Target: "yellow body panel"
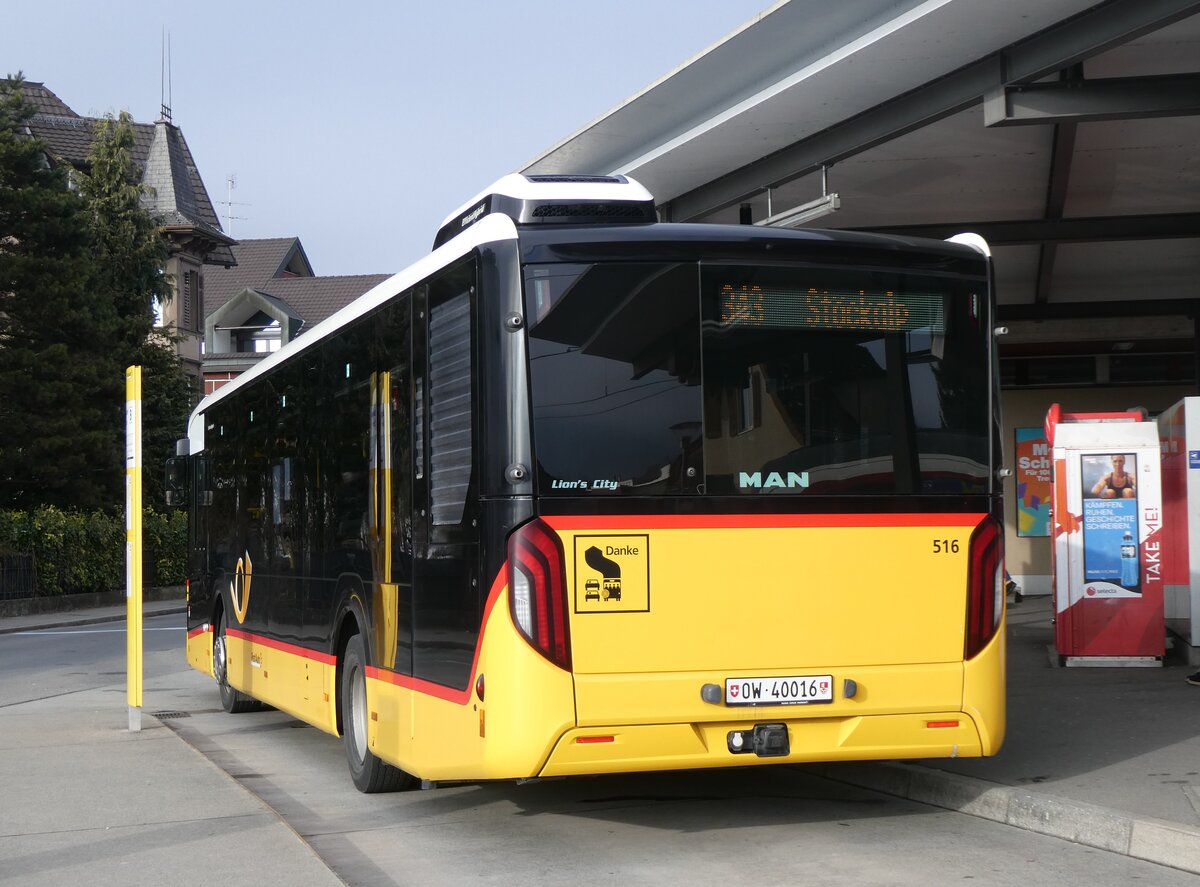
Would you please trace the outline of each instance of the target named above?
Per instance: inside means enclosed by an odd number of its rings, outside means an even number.
[[[1006,611],[995,636],[978,655],[964,664],[964,698],[963,711],[972,717],[979,726],[982,750],[980,754],[986,756],[996,754],[1000,749],[1006,735],[1006,687],[1004,679],[1006,672]]]
[[[367,728],[367,745],[376,756],[414,774],[415,772],[403,763],[413,764],[413,702],[415,694],[411,689],[368,675],[366,682],[367,705],[369,714]]]
[[[960,708],[964,670],[961,662],[915,666],[866,666],[821,671],[833,676],[834,701],[828,703],[740,708],[703,702],[700,689],[706,684],[715,684],[724,689],[725,678],[734,676],[724,671],[576,676],[578,726],[721,722],[743,718],[758,721],[772,721],[855,717]],[[735,676],[743,678],[782,676],[781,671],[741,670]],[[856,695],[846,699],[844,689],[847,678],[856,682]],[[794,668],[785,674],[799,674]]]
[[[230,686],[274,707],[303,720],[326,732],[338,735],[336,720],[336,698],[331,688],[335,685],[335,665],[310,658],[297,648],[264,640],[260,641],[230,633],[226,636],[227,654],[227,678]]]
[[[195,669],[210,677],[214,677],[213,654],[213,638],[211,625],[205,625],[202,629],[188,633],[186,644],[186,656],[188,664]]]
[[[575,725],[572,675],[547,661],[521,638],[511,622],[506,588],[496,598],[485,627],[475,675],[485,675],[485,699],[480,700],[473,686],[460,694],[401,677],[368,679],[368,743],[377,756],[416,776],[429,780],[518,778],[538,775],[558,738]]]
[[[892,759],[930,757],[978,756],[980,752],[978,733],[970,719],[955,711],[869,717],[813,718],[790,720],[776,717],[766,722],[787,724],[791,750],[788,756],[760,758],[752,754],[731,754],[726,739],[729,731],[751,729],[757,720],[734,720],[702,724],[667,724],[614,727],[602,731],[592,728],[580,728],[565,734],[541,775],[552,776],[823,761]],[[930,727],[928,723],[958,719],[958,727]],[[614,737],[611,742],[577,742],[600,735]]]
[[[571,533],[563,533],[569,595],[576,603],[571,625],[574,669],[578,674],[648,672],[674,673],[715,669],[743,672],[765,669],[787,674],[844,667],[961,662],[964,642],[967,545],[972,526],[932,527],[839,527],[623,529],[612,532],[613,542],[632,535],[646,538],[649,558],[649,609],[642,612],[623,610],[598,611],[596,600],[588,600],[588,580],[598,575],[577,557]],[[934,540],[956,546],[957,552],[933,554]],[[601,539],[602,530],[579,534]]]
[[[852,517],[810,518],[747,519],[754,526],[670,526],[670,520],[624,518],[605,528],[602,517],[584,529],[580,518],[546,520],[559,531],[566,557],[578,726],[559,743],[542,775],[806,761],[972,756],[997,752],[1004,735],[1004,626],[976,658],[964,663],[970,536],[982,515],[951,515],[945,520],[902,515],[892,527],[885,516]],[[701,688],[715,684],[723,696],[725,679],[828,674],[834,679],[832,703],[738,708],[703,701]],[[787,723],[792,749],[787,757],[763,758],[728,751],[727,734],[760,723]],[[621,583],[633,592],[609,607],[599,554],[621,565]],[[602,740],[576,744],[575,737],[592,735]]]

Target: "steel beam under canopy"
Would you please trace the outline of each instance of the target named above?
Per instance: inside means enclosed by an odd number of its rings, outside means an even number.
[[[1175,213],[1169,214],[1028,220],[1020,221],[986,221],[879,227],[856,229],[876,233],[907,235],[942,239],[967,231],[979,234],[993,246],[1008,246],[1050,243],[1108,242],[1151,239],[1200,238],[1200,213]]]
[[[985,126],[998,126],[1089,122],[1108,120],[1195,115],[1200,112],[1200,74],[1178,74],[1128,78],[1115,78],[1015,85],[994,89],[985,96],[984,107]]]
[[[666,216],[674,221],[695,220],[762,192],[813,172],[973,106],[999,85],[1035,80],[1200,11],[1200,0],[1112,0],[1043,32],[884,103],[669,200]]]

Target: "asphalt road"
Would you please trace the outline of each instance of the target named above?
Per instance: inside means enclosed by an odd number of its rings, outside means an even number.
[[[123,621],[0,635],[0,707],[118,684],[124,686],[126,679],[126,631]],[[145,676],[160,675],[187,669],[183,656],[185,632],[184,617],[181,613],[145,619],[143,626],[143,668]]]
[[[350,782],[339,741],[273,710],[233,716],[221,712],[214,685],[185,666],[180,616],[147,620],[145,642],[149,712],[165,702],[184,715],[164,722],[245,788],[271,806],[316,852],[340,879],[351,885],[478,883],[485,884],[690,884],[921,885],[966,882],[991,885],[1196,885],[1196,876],[975,818],[826,781],[799,767],[772,767],[512,783],[458,785],[390,795],[362,796]],[[102,686],[124,686],[124,633],[120,623],[0,637],[0,707]]]

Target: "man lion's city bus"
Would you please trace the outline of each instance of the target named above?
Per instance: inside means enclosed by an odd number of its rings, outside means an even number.
[[[366,792],[403,788],[422,780],[483,780],[795,762],[992,755],[1006,730],[999,419],[990,259],[982,239],[968,235],[946,242],[848,232],[658,223],[651,195],[627,177],[510,176],[448,218],[429,256],[370,291],[198,404],[168,475],[173,498],[190,506],[187,660],[216,681],[228,712],[268,704],[341,738],[355,785]]]

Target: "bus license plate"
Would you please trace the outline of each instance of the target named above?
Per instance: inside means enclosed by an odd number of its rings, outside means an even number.
[[[755,678],[727,678],[725,684],[725,705],[730,706],[751,706],[794,705],[832,702],[832,675],[806,675],[798,676]]]

